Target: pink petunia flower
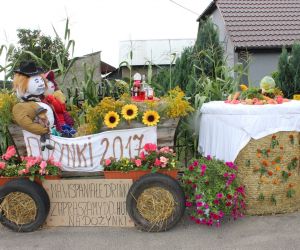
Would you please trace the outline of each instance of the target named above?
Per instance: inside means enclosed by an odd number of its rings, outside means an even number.
[[[219,199],[223,198],[223,194],[221,193],[219,193],[215,196]]]
[[[199,175],[203,176],[205,174],[207,167],[204,163],[202,166],[201,164],[201,174]]]
[[[203,196],[200,194],[199,194],[195,196],[196,199],[199,200],[197,199],[202,199]]]
[[[219,212],[219,216],[220,218],[224,217],[224,213],[221,209]]]
[[[192,202],[190,202],[186,201],[185,206],[187,207],[191,207],[192,206]]]
[[[196,205],[196,207],[202,207],[204,205],[203,202],[197,202]]]
[[[157,148],[156,144],[148,143],[146,145],[145,143],[144,150],[147,152],[156,151]]]
[[[137,159],[134,161],[136,166],[139,167],[143,164],[142,163],[141,159]]]
[[[212,160],[211,156],[209,155],[207,155],[206,158],[208,160]]]
[[[194,161],[192,165],[195,167],[199,165],[199,162],[198,161]]]

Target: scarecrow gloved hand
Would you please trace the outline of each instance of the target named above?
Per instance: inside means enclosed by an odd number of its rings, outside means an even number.
[[[73,137],[73,136],[76,132],[76,130],[70,126],[66,124],[62,126],[62,135],[63,137],[67,137],[69,138]]]

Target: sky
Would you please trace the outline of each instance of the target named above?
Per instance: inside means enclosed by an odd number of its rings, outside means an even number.
[[[116,67],[119,65],[119,42],[126,40],[163,39],[185,39],[196,38],[198,25],[196,21],[198,17],[209,4],[212,0],[118,0],[85,0],[81,1],[63,0],[53,0],[49,1],[35,0],[28,0],[24,1],[14,0],[10,0],[1,2],[0,27],[0,44],[17,43],[16,31],[18,28],[39,29],[46,35],[55,36],[52,26],[53,25],[62,38],[67,16],[70,20],[71,38],[75,40],[75,51],[74,56],[80,56],[98,51],[102,51],[102,60]]]

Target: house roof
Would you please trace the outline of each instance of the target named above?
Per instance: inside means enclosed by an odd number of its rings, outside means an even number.
[[[153,39],[149,40],[135,40],[121,41],[119,51],[119,63],[126,61],[130,64],[130,52],[132,49],[132,60],[131,65],[140,66],[145,65],[147,61],[151,61],[152,64],[161,65],[169,65],[173,58],[170,54],[176,54],[176,56],[180,56],[184,48],[194,45],[196,39]]]
[[[200,16],[197,21],[202,19],[211,14],[217,7],[220,11],[235,48],[256,48],[278,48],[284,46],[290,47],[296,40],[300,41],[300,0],[214,0]]]

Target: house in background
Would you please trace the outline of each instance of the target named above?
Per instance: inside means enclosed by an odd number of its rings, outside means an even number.
[[[300,41],[300,0],[215,0],[210,4],[197,20],[199,22],[207,17],[211,18],[212,22],[219,28],[220,40],[224,45],[225,52],[227,57],[228,66],[232,66],[237,63],[245,61],[245,52],[248,52],[250,56],[249,79],[252,85],[258,85],[263,76],[269,75],[277,69],[278,60],[283,46],[290,48],[295,41]]]
[[[172,59],[175,58],[171,55],[176,55],[176,58],[180,56],[184,48],[189,47],[194,45],[196,39],[155,39],[151,40],[139,40],[121,41],[119,51],[119,63],[126,61],[131,65],[132,69],[132,75],[137,72],[147,75],[147,62],[151,61],[152,65],[153,74],[161,67],[168,67],[172,64],[175,64],[175,60]],[[123,65],[119,69],[121,73],[120,74],[122,78],[129,78],[129,71],[127,67]],[[132,51],[132,62],[130,59],[130,51]]]
[[[72,60],[76,60],[75,61],[68,72],[64,77],[64,81],[61,77],[56,78],[59,83],[64,83],[62,87],[65,89],[68,87],[72,86],[73,87],[77,87],[76,84],[80,85],[83,80],[84,82],[86,71],[85,73],[84,65],[86,65],[86,69],[87,71],[92,70],[94,70],[93,79],[96,83],[100,82],[103,76],[116,70],[116,68],[102,61],[101,60],[101,51],[96,52],[92,53],[79,57],[76,57]]]

